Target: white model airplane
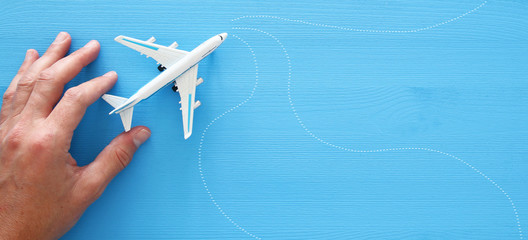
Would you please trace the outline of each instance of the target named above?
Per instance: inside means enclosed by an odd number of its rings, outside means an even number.
[[[133,108],[138,103],[154,94],[161,88],[169,84],[174,83],[173,90],[179,92],[183,123],[184,135],[185,139],[189,138],[192,133],[193,119],[193,111],[202,104],[195,100],[195,94],[196,86],[203,82],[202,78],[197,79],[198,63],[216,49],[227,38],[227,33],[222,33],[209,39],[190,52],[175,49],[179,45],[175,42],[167,47],[156,44],[154,44],[155,38],[153,37],[146,41],[144,41],[124,36],[119,36],[115,38],[116,41],[135,50],[139,51],[141,55],[145,54],[147,57],[151,57],[160,64],[157,68],[163,72],[150,81],[129,98],[125,98],[107,94],[105,94],[101,97],[115,109],[108,114],[119,113],[124,127],[125,131],[129,131],[131,127]]]

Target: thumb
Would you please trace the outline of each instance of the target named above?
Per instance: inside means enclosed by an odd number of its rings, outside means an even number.
[[[122,133],[112,140],[110,144],[106,147],[103,150],[92,163],[87,166],[83,174],[84,185],[81,189],[87,191],[96,193],[97,197],[100,195],[108,183],[121,171],[129,164],[134,154],[140,145],[142,144],[150,137],[151,133],[147,127],[142,126],[138,126],[127,132]]]

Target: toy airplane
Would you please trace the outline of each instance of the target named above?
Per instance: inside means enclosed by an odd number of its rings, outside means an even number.
[[[190,52],[175,49],[179,45],[175,42],[167,47],[156,44],[154,44],[155,38],[153,37],[146,41],[144,41],[124,36],[119,36],[115,38],[116,41],[135,50],[139,51],[141,55],[145,54],[147,57],[151,57],[159,63],[158,70],[163,72],[146,84],[128,99],[113,95],[105,94],[101,97],[115,109],[108,114],[119,113],[124,127],[125,131],[129,131],[131,127],[133,108],[136,104],[149,97],[168,84],[174,83],[173,90],[179,92],[183,123],[184,135],[185,139],[189,138],[192,133],[193,119],[193,111],[202,104],[195,100],[195,93],[196,87],[203,82],[202,78],[197,79],[198,63],[216,49],[227,38],[227,33],[222,33],[207,40]]]

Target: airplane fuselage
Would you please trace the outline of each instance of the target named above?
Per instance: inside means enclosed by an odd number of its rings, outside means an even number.
[[[143,100],[148,98],[160,89],[169,84],[192,67],[198,63],[216,49],[225,39],[226,35],[219,34],[209,39],[201,44],[186,55],[181,59],[171,66],[169,67],[141,88],[121,105],[113,110],[109,114],[122,112],[132,107]]]

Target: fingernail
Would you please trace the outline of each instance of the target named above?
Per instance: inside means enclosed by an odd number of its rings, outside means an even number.
[[[54,39],[54,43],[60,43],[64,41],[67,37],[67,34],[64,32],[60,32],[57,36],[55,40]]]
[[[95,46],[97,42],[96,40],[92,40],[90,41],[83,47],[87,48],[91,48]]]
[[[145,129],[141,129],[140,131],[135,134],[133,138],[134,144],[138,147],[142,144],[151,136],[151,132]]]
[[[112,77],[118,74],[114,71],[110,71],[106,73],[102,76],[108,77]]]
[[[26,59],[28,59],[31,53],[32,49],[28,49],[26,52],[25,60]]]

